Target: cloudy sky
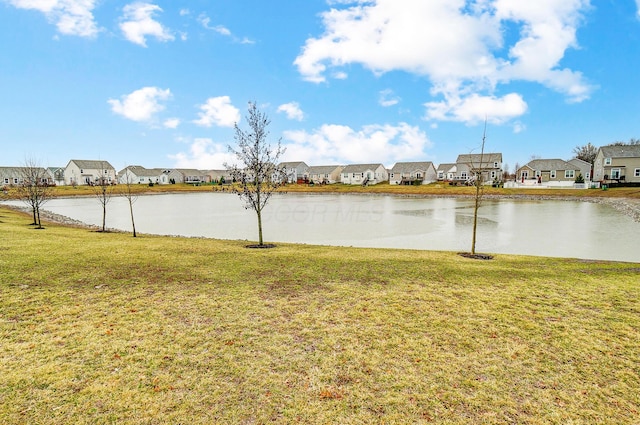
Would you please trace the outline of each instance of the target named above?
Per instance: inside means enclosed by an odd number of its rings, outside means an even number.
[[[0,166],[18,165],[33,157],[46,166],[64,166],[71,159],[105,159],[120,171],[124,166],[218,168],[229,159],[228,146],[233,145],[234,124],[244,125],[248,101],[255,101],[270,118],[271,144],[280,138],[287,149],[284,159],[315,165],[381,162],[389,167],[398,161],[427,160],[435,163],[454,162],[458,154],[478,152],[487,120],[486,151],[502,152],[508,166],[526,163],[533,157],[570,159],[574,147],[589,142],[598,145],[640,137],[640,0],[303,0],[169,0],[146,2],[107,0],[0,0]]]

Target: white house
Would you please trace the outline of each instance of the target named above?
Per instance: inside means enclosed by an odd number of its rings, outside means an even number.
[[[436,169],[432,162],[428,161],[423,162],[397,162],[389,172],[389,180],[390,184],[427,184],[436,181],[437,177]]]
[[[347,165],[342,171],[341,176],[341,182],[344,184],[359,185],[357,184],[366,185],[371,185],[388,181],[388,173],[383,164],[353,164],[351,165]]]
[[[70,160],[66,167],[64,173],[66,185],[89,185],[98,182],[101,178],[106,182],[115,184],[117,182],[116,171],[112,165],[108,161],[102,160]]]
[[[483,184],[491,184],[495,182],[501,182],[503,178],[502,167],[502,153],[484,153],[482,154],[463,154],[459,155],[456,161],[456,167],[457,169],[455,179],[467,182],[474,179],[475,175],[479,173],[482,177]]]
[[[437,171],[437,180],[442,181],[449,181],[454,179],[457,171],[457,167],[455,163],[443,163],[438,166]]]

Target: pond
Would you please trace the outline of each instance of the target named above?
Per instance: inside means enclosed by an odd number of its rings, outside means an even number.
[[[365,195],[276,194],[263,211],[264,242],[285,242],[342,246],[461,251],[470,251],[473,220],[473,198],[429,198]],[[572,201],[484,199],[479,214],[476,251],[480,252],[580,258],[640,262],[637,239],[640,232],[640,223],[606,205],[594,203]],[[245,210],[237,194],[217,193],[168,194],[139,196],[134,205],[136,228],[142,233],[257,241],[257,220],[254,210]],[[94,225],[101,225],[101,205],[96,198],[63,198],[49,200],[44,209]],[[113,197],[107,207],[107,227],[128,231],[132,228],[126,198]]]

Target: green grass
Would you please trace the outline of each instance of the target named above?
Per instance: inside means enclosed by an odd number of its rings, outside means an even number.
[[[45,230],[31,229],[29,217],[0,207],[0,424],[157,424],[268,423],[341,424],[472,423],[495,424],[638,424],[640,415],[640,264],[500,255],[490,261],[467,260],[454,253],[324,247],[280,244],[276,249],[250,250],[241,242],[104,233],[47,224]]]

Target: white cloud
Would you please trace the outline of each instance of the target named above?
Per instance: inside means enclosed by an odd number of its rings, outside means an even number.
[[[97,0],[9,0],[10,4],[18,8],[36,10],[45,14],[50,21],[55,22],[59,32],[63,34],[87,37],[95,37],[99,31],[92,12],[96,5]]]
[[[640,18],[640,0],[636,0],[637,13],[637,17]]]
[[[170,119],[166,119],[163,123],[163,126],[166,128],[175,129],[180,125],[181,121],[180,119],[176,118],[168,118]]]
[[[167,156],[173,160],[175,168],[191,168],[208,170],[209,169],[224,169],[224,164],[233,162],[235,158],[233,154],[228,152],[227,146],[215,143],[210,138],[196,138],[190,144],[188,152],[180,152],[174,155]]]
[[[448,117],[469,115],[468,111],[448,110],[453,104],[450,99],[458,99],[457,104],[467,107],[481,99],[495,107],[500,106],[494,97],[496,87],[515,81],[535,82],[565,95],[570,102],[578,102],[588,98],[593,89],[580,72],[562,67],[561,63],[568,49],[577,48],[576,32],[584,13],[590,6],[589,0],[542,0],[535,2],[524,2],[520,0],[434,0],[426,1],[404,0],[332,0],[333,8],[321,14],[325,33],[308,39],[294,62],[303,78],[316,83],[326,81],[328,75],[344,75],[344,68],[357,63],[377,75],[392,71],[399,70],[426,77],[432,85],[431,94],[436,98],[443,97]],[[511,103],[516,98],[503,98]],[[523,114],[527,108],[519,108]],[[501,116],[510,116],[508,111]]]
[[[171,98],[171,93],[169,89],[163,90],[156,87],[144,87],[127,95],[121,96],[121,100],[113,99],[109,99],[108,102],[112,107],[112,111],[117,114],[121,115],[128,119],[139,122],[146,121],[150,121],[156,113],[164,110],[164,106],[159,102]]]
[[[199,119],[193,121],[195,124],[206,127],[210,127],[214,125],[225,127],[232,127],[240,121],[240,113],[239,109],[233,106],[229,96],[222,96],[218,97],[213,97],[208,99],[205,104],[200,105],[201,112],[198,113]]]
[[[123,9],[123,15],[120,27],[126,39],[136,44],[146,47],[146,37],[153,37],[160,41],[172,41],[175,37],[162,24],[154,20],[153,17],[156,12],[163,12],[159,6],[150,3],[140,2],[136,2],[125,6]]]
[[[512,93],[500,98],[493,96],[483,96],[476,94],[472,94],[466,97],[448,97],[445,101],[437,102],[429,102],[424,105],[427,107],[426,118],[430,120],[451,121],[455,121],[469,123],[474,123],[483,122],[486,118],[488,122],[496,124],[501,124],[506,122],[513,118],[523,115],[527,110],[527,105],[520,95],[515,93]]]
[[[285,156],[286,160],[304,160],[311,164],[340,164],[390,161],[390,165],[398,161],[425,157],[425,150],[432,145],[426,134],[417,127],[404,123],[400,123],[396,126],[388,125],[368,125],[357,131],[347,126],[326,124],[310,133],[305,130],[284,132],[284,145],[286,149]]]
[[[400,102],[400,98],[396,96],[395,95],[392,89],[386,89],[379,92],[379,104],[384,107],[388,107],[393,106],[399,103]]]
[[[277,112],[284,112],[287,116],[288,119],[293,120],[302,121],[304,118],[304,112],[300,108],[299,104],[296,102],[292,102],[283,104],[278,107]]]

